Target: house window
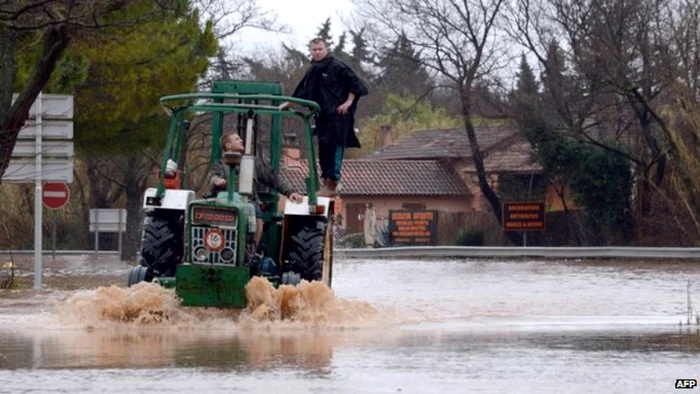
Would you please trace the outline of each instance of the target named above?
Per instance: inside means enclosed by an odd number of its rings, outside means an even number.
[[[402,209],[409,210],[417,211],[421,211],[426,209],[426,207],[425,203],[409,202],[411,203],[402,203]]]

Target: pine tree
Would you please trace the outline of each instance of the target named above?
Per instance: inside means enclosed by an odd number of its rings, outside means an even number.
[[[364,37],[365,27],[356,32],[351,30],[350,33],[352,38],[353,48],[351,54],[352,61],[359,65],[360,65],[364,62],[371,62],[371,57],[369,51],[367,47],[367,42]]]
[[[519,96],[525,96],[534,98],[538,95],[539,85],[535,78],[535,75],[524,54],[521,56],[521,60],[518,74],[517,91]]]
[[[324,23],[319,27],[316,37],[322,39],[326,42],[328,50],[331,51],[334,45],[332,38],[331,31],[331,20],[329,16]]]
[[[545,97],[553,103],[561,103],[567,95],[566,91],[572,87],[569,80],[565,76],[567,69],[565,61],[565,56],[556,39],[553,39],[549,44],[545,61],[545,69],[541,76]]]
[[[416,96],[422,96],[429,92],[432,85],[432,79],[421,62],[420,53],[414,49],[413,44],[403,32],[396,40],[391,47],[384,51],[379,61],[379,65],[382,70],[377,83],[385,89],[392,92]]]
[[[536,116],[540,108],[539,101],[539,85],[535,77],[535,75],[524,54],[521,57],[516,88],[512,95],[512,99],[515,115],[519,122],[526,127],[531,124],[534,116]]]
[[[343,32],[339,37],[338,43],[333,49],[330,53],[334,56],[341,59],[341,60],[345,60],[348,56],[345,51],[346,41],[346,32]]]
[[[303,67],[305,65],[309,62],[308,49],[306,52],[290,47],[283,43],[283,48],[285,52],[284,56],[285,60],[299,67]]]

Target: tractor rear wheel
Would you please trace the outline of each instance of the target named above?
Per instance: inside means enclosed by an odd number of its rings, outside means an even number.
[[[321,281],[323,272],[324,250],[324,241],[325,237],[326,223],[322,221],[314,221],[306,224],[300,227],[295,234],[291,235],[291,246],[289,254],[289,260],[292,265],[300,275],[302,279],[309,281]]]
[[[141,265],[149,268],[154,277],[171,276],[175,276],[175,271],[182,258],[184,250],[184,244],[182,222],[182,215],[150,215],[146,217],[141,250]]]

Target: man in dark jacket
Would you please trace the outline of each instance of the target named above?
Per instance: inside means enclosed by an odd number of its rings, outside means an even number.
[[[361,148],[360,142],[354,132],[355,114],[359,97],[369,94],[367,88],[354,71],[348,66],[328,53],[327,45],[321,38],[315,38],[310,44],[312,63],[293,93],[293,97],[314,101],[319,104],[321,110],[316,120],[315,129],[318,139],[318,147],[321,177],[325,186],[318,193],[322,196],[335,196],[337,185],[340,180],[342,161],[345,148]],[[283,103],[279,109],[287,109],[291,103]]]
[[[299,203],[303,201],[303,197],[295,191],[293,187],[270,166],[262,160],[256,156],[254,161],[255,165],[255,181],[265,185],[276,190],[294,203]],[[226,191],[229,171],[229,167],[221,159],[212,165],[208,178],[208,182],[212,187],[212,193],[215,195],[222,191]],[[221,138],[221,147],[224,152],[244,152],[245,149],[242,138],[236,133],[231,132],[224,134]],[[256,210],[256,222],[255,245],[258,245],[261,238],[263,229],[262,214],[260,207],[261,202],[256,191],[254,194],[254,203]],[[237,181],[240,177],[236,177]]]

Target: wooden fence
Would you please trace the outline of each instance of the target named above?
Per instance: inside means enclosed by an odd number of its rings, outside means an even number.
[[[526,237],[527,246],[582,246],[630,245],[630,240],[625,237],[625,229],[618,229],[612,234],[601,233],[592,228],[588,228],[581,212],[547,212],[545,216],[546,227],[544,231],[528,231]],[[522,246],[512,244],[500,224],[491,212],[438,212],[438,245],[454,245],[460,233],[464,231],[481,232],[482,246]]]
[[[492,213],[488,212],[448,212],[440,211],[438,215],[438,245],[454,245],[460,233],[467,231],[481,233],[482,239],[484,245],[501,245],[504,241],[504,236],[498,222]]]

